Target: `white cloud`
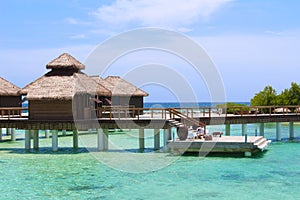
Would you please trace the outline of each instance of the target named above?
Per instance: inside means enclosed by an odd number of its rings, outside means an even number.
[[[86,35],[82,34],[77,34],[79,35],[73,35],[69,38],[74,39],[86,39],[87,38]]]
[[[215,13],[221,6],[233,0],[188,0],[184,1],[180,0],[151,0],[153,1],[145,0],[116,0],[113,4],[109,5],[102,6],[96,10],[98,11],[91,13],[96,16],[100,21],[113,26],[117,25],[121,25],[121,26],[133,24],[133,25],[148,26],[160,27],[187,30],[191,28],[189,26],[199,21],[207,21],[211,16],[214,12]]]

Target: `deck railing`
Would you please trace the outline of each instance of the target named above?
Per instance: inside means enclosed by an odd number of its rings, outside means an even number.
[[[0,114],[1,118],[5,118],[9,119],[14,118],[20,118],[24,117],[24,114],[27,113],[28,113],[28,108],[16,107],[0,107]]]
[[[147,118],[154,119],[170,119],[172,114],[170,109],[175,110],[179,112],[188,118],[202,118],[221,117],[234,116],[238,117],[251,116],[259,116],[266,115],[270,116],[283,115],[300,115],[300,105],[298,106],[235,106],[224,108],[210,107],[188,108],[139,108],[123,106],[101,107],[103,108],[92,109],[91,112],[98,118],[107,118],[111,120],[115,119],[134,118],[138,120]],[[0,107],[0,117],[3,119],[21,118],[25,118],[29,116],[28,108],[18,107]]]

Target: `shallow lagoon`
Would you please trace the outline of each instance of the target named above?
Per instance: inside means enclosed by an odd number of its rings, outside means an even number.
[[[160,169],[144,173],[130,173],[117,170],[96,159],[84,148],[79,148],[76,152],[71,148],[72,142],[72,137],[59,137],[59,152],[54,154],[51,150],[51,139],[40,139],[40,152],[31,151],[26,153],[24,149],[24,140],[0,143],[0,162],[1,190],[0,199],[123,199],[255,199],[300,199],[300,142],[275,142],[270,145],[268,151],[251,158],[238,157],[234,156],[224,157],[210,156],[206,157],[190,156],[181,156],[175,157],[174,161]],[[114,151],[101,154],[105,157],[114,154],[121,156],[136,154],[137,139],[133,136],[136,132],[131,131],[110,134],[110,140],[120,147],[127,149],[133,148],[131,152]],[[160,163],[162,158],[169,159],[170,155],[163,153],[153,153]],[[151,154],[152,139],[150,134],[146,141],[147,152]],[[274,136],[275,128],[271,124],[266,130],[266,135]],[[256,126],[248,125],[248,134],[254,133]],[[238,134],[240,126],[232,126],[232,134]],[[288,129],[283,126],[282,135],[288,135]],[[295,126],[295,135],[299,134],[300,128]],[[149,161],[144,160],[146,166],[154,163]],[[19,130],[18,137],[22,137],[23,133]],[[111,159],[117,159],[113,155]]]

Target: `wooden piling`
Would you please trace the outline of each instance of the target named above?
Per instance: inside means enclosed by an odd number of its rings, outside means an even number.
[[[293,140],[294,138],[294,122],[289,122],[289,136],[290,140]]]
[[[281,123],[280,122],[276,122],[276,139],[277,141],[281,141]]]
[[[160,129],[154,129],[154,150],[159,150],[160,148]]]
[[[141,129],[140,127],[139,132],[139,149],[144,149],[145,147],[145,140],[144,129]]]
[[[52,133],[52,151],[56,152],[57,150],[58,152],[58,130],[53,130]]]
[[[34,130],[33,133],[33,147],[36,151],[37,150],[39,149],[39,130]]]
[[[31,146],[31,138],[30,131],[29,130],[25,130],[25,148],[26,150],[30,150]]]
[[[75,129],[73,131],[73,148],[76,149],[78,148],[78,131],[79,130]]]

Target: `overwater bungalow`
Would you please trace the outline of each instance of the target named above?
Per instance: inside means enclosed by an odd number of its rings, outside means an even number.
[[[104,79],[98,76],[92,76],[93,79],[100,85],[101,85],[111,91],[111,95],[106,97],[99,97],[99,98],[103,103],[103,105],[114,106],[123,106],[130,107],[143,108],[144,98],[145,97],[149,95],[149,94],[132,84],[118,76],[108,76],[108,77]]]
[[[47,73],[33,82],[24,87],[20,92],[20,94],[25,95],[28,101],[29,113],[29,119],[32,120],[38,119],[39,120],[68,120],[89,118],[94,105],[93,100],[95,96],[110,96],[111,92],[105,88],[100,86],[92,79],[81,71],[85,69],[85,66],[69,54],[64,53],[46,65],[46,68],[52,70]]]
[[[18,94],[18,91],[22,88],[20,88],[8,81],[0,77],[0,107],[21,107],[21,95]]]

